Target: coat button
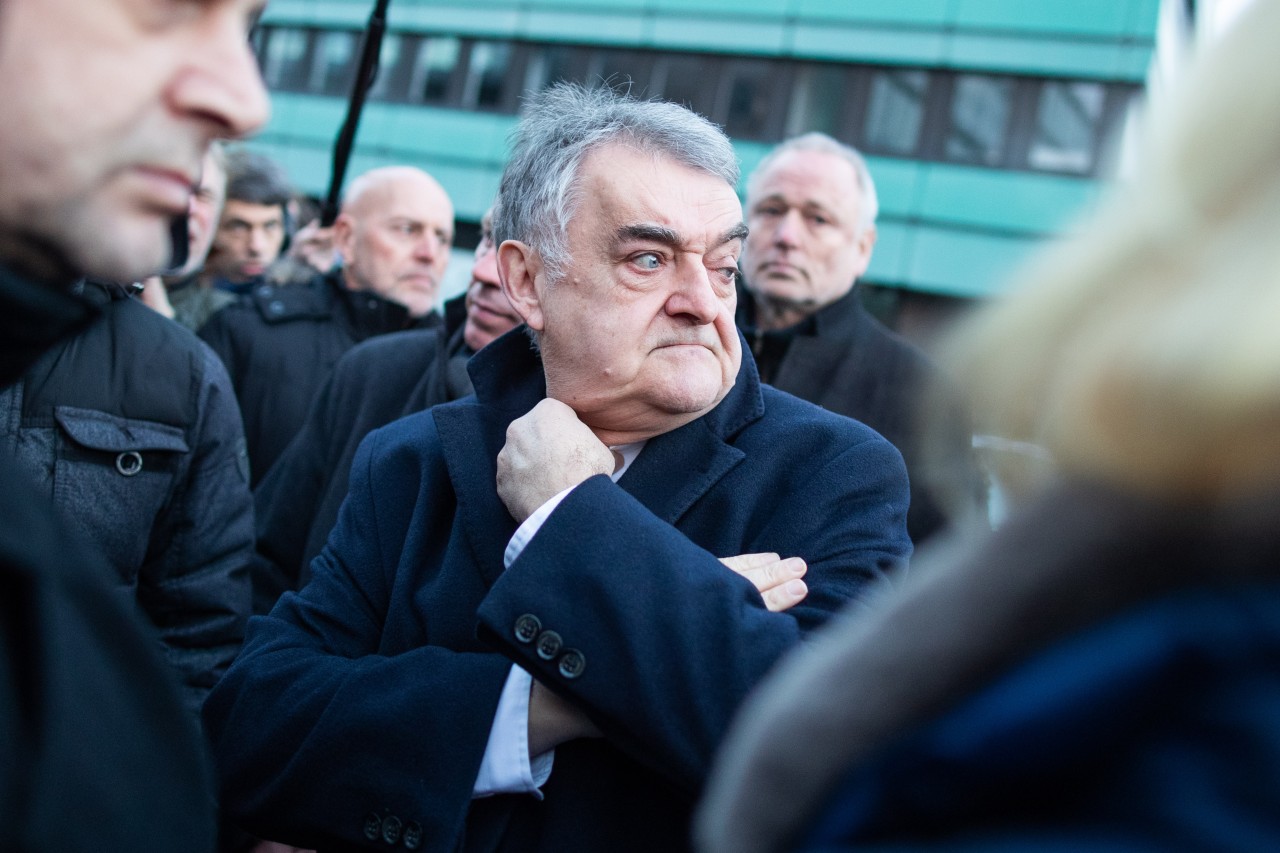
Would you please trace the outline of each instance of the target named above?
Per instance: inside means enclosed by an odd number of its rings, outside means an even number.
[[[269,313],[274,316],[281,316],[285,311],[285,304],[280,300],[272,300],[267,307]]]
[[[562,639],[558,633],[549,630],[541,633],[537,640],[536,647],[537,654],[541,659],[549,661],[554,659],[561,650],[562,646]]]
[[[567,679],[574,679],[580,676],[585,669],[585,657],[581,652],[575,649],[567,649],[560,658],[558,668],[561,675]]]
[[[531,643],[538,635],[541,629],[541,622],[537,617],[531,614],[525,614],[518,618],[516,622],[514,631],[516,639],[520,642],[526,644]]]
[[[374,813],[368,813],[364,819],[364,835],[368,840],[375,841],[381,837],[382,827],[382,823],[380,817]]]
[[[120,474],[127,477],[131,477],[141,472],[143,468],[143,459],[140,453],[136,451],[127,451],[121,453],[116,457],[115,466]]]
[[[382,840],[390,845],[395,845],[400,839],[402,827],[402,823],[399,818],[394,815],[388,815],[382,821]]]
[[[411,821],[405,824],[403,834],[402,842],[405,848],[412,850],[416,850],[421,846],[423,838],[423,828],[419,823]]]

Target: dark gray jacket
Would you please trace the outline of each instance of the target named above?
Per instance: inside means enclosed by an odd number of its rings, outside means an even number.
[[[133,300],[119,286],[87,284],[82,295],[103,312],[88,328],[44,353],[17,383],[0,391],[0,444],[60,510],[66,522],[94,544],[113,566],[124,591],[157,628],[168,660],[178,669],[192,713],[237,653],[250,607],[248,564],[253,542],[252,505],[240,415],[226,372],[212,351],[187,330]]]

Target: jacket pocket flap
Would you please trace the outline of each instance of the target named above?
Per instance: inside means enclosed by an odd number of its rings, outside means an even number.
[[[189,448],[181,428],[152,421],[122,418],[100,411],[67,406],[57,406],[54,412],[55,418],[66,433],[77,443],[89,449],[109,452],[142,451],[162,451],[187,452]]]

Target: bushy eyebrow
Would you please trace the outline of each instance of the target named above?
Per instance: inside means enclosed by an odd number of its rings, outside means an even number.
[[[677,232],[668,227],[650,223],[623,225],[615,233],[619,242],[634,240],[655,242],[679,249],[683,241]],[[736,240],[745,240],[748,234],[748,226],[744,223],[738,223],[720,236],[712,247],[717,247]]]

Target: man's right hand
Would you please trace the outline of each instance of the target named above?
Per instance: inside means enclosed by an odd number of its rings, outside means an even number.
[[[541,505],[559,493],[597,474],[612,474],[615,464],[614,453],[598,439],[569,406],[547,397],[526,414],[511,423],[507,431],[507,440],[497,459],[497,492],[515,520],[522,523]]]
[[[800,579],[808,569],[805,561],[798,557],[781,559],[777,553],[754,553],[721,558],[723,564],[752,582],[761,594],[769,610],[775,612],[785,611],[807,597],[807,585]]]

